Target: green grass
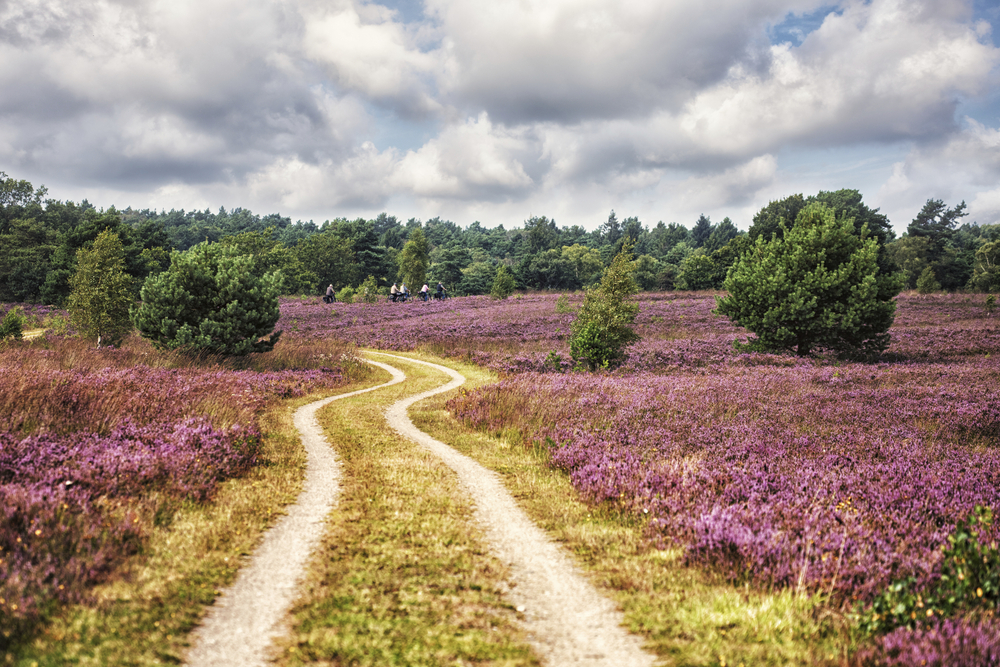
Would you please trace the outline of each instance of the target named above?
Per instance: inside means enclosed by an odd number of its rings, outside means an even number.
[[[405,370],[408,381],[360,397],[334,402],[318,415],[343,464],[342,494],[337,508],[331,513],[322,546],[313,560],[303,596],[293,610],[294,632],[286,641],[280,664],[423,665],[537,665],[516,620],[516,613],[503,598],[506,567],[486,552],[479,530],[472,521],[472,509],[454,474],[432,455],[389,430],[383,417],[386,407],[398,399],[443,383],[441,374],[422,366],[389,361]]]
[[[161,516],[142,553],[132,559],[116,581],[96,588],[89,604],[73,605],[58,611],[34,636],[27,638],[0,657],[0,664],[25,666],[100,665],[150,665],[179,664],[188,645],[187,633],[195,627],[222,587],[231,583],[243,558],[253,552],[263,532],[299,494],[306,457],[291,419],[295,409],[322,396],[309,396],[288,402],[260,418],[266,463],[254,469],[248,476],[223,483],[210,505],[180,504],[170,516]],[[344,393],[382,382],[374,377],[337,389],[335,393]]]
[[[771,592],[733,586],[700,569],[684,566],[680,549],[657,550],[644,538],[641,521],[607,506],[594,506],[581,501],[564,473],[549,467],[547,451],[522,445],[520,439],[501,440],[458,426],[445,409],[446,397],[437,396],[413,406],[410,416],[418,427],[500,474],[509,490],[533,520],[572,552],[595,584],[620,604],[630,630],[647,638],[647,647],[671,665],[817,665],[846,663],[855,647],[847,619],[827,609],[821,599],[800,596],[790,591]],[[423,356],[418,357],[454,368],[470,379],[462,389],[468,390],[497,380],[490,372],[474,366]]]

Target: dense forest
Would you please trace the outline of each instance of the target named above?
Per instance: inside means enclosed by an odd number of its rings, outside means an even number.
[[[64,303],[79,249],[89,247],[104,229],[117,233],[125,249],[127,272],[135,279],[136,291],[147,276],[169,267],[171,252],[186,250],[201,242],[230,244],[255,257],[261,270],[281,270],[288,294],[319,294],[330,283],[337,289],[354,286],[371,276],[384,288],[399,278],[399,255],[411,239],[423,235],[429,281],[442,282],[454,295],[488,294],[500,264],[508,267],[520,289],[574,290],[593,284],[627,240],[633,243],[635,279],[642,290],[692,290],[720,288],[730,267],[759,240],[782,234],[806,205],[816,200],[834,208],[838,216],[853,217],[858,234],[873,234],[880,240],[880,269],[904,272],[906,288],[923,290],[1000,290],[1000,226],[963,223],[965,203],[950,208],[940,200],[929,200],[897,240],[887,217],[864,204],[860,192],[846,189],[809,196],[795,195],[769,203],[754,216],[748,232],[742,232],[728,217],[717,223],[702,214],[690,228],[676,222],[645,225],[636,217],[618,218],[614,211],[592,232],[580,226],[561,227],[545,216],[528,218],[522,227],[485,227],[476,221],[466,227],[438,218],[402,221],[384,212],[372,220],[336,218],[319,225],[273,214],[262,216],[242,208],[216,211],[99,210],[85,200],[79,203],[48,198],[48,190],[0,173],[0,302]]]

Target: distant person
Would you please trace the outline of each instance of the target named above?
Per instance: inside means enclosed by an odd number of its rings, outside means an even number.
[[[443,285],[439,280],[436,287],[436,291],[434,297],[439,300],[443,299],[445,291]]]
[[[405,283],[400,283],[400,293],[404,302],[408,300],[410,293],[408,288]]]
[[[393,283],[390,290],[390,299],[392,302],[396,302],[399,296],[400,292],[399,288],[398,288],[396,283]]]
[[[429,297],[429,288],[426,283],[421,287],[420,293],[421,299],[425,302],[427,302]]]
[[[323,299],[325,303],[332,303],[336,301],[335,296],[334,289],[331,283],[326,290],[326,293]]]

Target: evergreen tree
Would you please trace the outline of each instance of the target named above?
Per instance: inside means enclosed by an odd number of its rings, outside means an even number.
[[[729,296],[717,299],[717,311],[757,335],[744,348],[765,351],[795,350],[803,356],[821,348],[847,353],[875,354],[884,350],[889,344],[888,330],[896,313],[893,297],[898,293],[901,281],[897,274],[881,274],[877,264],[878,242],[875,237],[857,235],[851,218],[837,218],[832,208],[814,202],[801,211],[793,227],[769,242],[761,235],[752,248],[735,265],[724,282]]]
[[[699,248],[705,246],[712,234],[715,228],[709,217],[701,214],[691,231],[691,238],[695,248]]]
[[[638,291],[633,275],[634,266],[631,245],[627,242],[605,271],[600,284],[597,288],[587,290],[584,303],[572,325],[570,343],[572,357],[578,366],[586,365],[588,369],[607,368],[618,364],[625,359],[624,347],[640,339],[632,327],[639,308],[629,298]]]
[[[206,242],[198,245],[185,252],[174,252],[168,271],[149,277],[141,291],[142,303],[133,313],[133,320],[142,335],[161,347],[169,349],[185,349],[193,352],[238,356],[272,350],[281,332],[272,333],[280,315],[278,298],[281,281],[279,273],[257,274],[252,257],[235,254],[232,249]]]
[[[67,304],[71,323],[83,337],[95,339],[99,348],[102,343],[117,345],[133,329],[128,312],[133,303],[132,278],[125,271],[125,253],[118,235],[109,229],[99,233],[91,248],[77,250],[76,269],[69,281],[71,291]]]
[[[513,293],[515,288],[515,281],[514,277],[506,266],[502,264],[497,269],[496,274],[491,291],[491,297],[498,299],[505,299]]]

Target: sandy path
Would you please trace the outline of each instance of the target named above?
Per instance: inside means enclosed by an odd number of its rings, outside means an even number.
[[[240,571],[233,585],[222,593],[191,638],[193,645],[187,656],[187,664],[193,667],[250,667],[267,665],[268,649],[274,639],[282,633],[281,624],[294,599],[297,584],[303,573],[309,556],[318,544],[324,530],[326,518],[339,496],[340,465],[332,448],[325,438],[315,416],[317,410],[331,402],[402,382],[406,376],[393,367],[376,362],[369,362],[391,373],[393,379],[385,384],[345,394],[328,397],[301,407],[295,412],[294,423],[300,434],[308,457],[303,489],[296,502],[286,508],[287,514],[265,533],[263,540],[249,561]]]
[[[523,613],[531,641],[541,660],[548,665],[577,665],[623,667],[653,665],[655,658],[641,649],[641,639],[623,630],[623,615],[588,582],[566,554],[537,527],[517,505],[496,474],[448,446],[417,429],[408,418],[407,409],[420,400],[455,388],[464,383],[465,377],[453,370],[440,365],[377,352],[381,356],[387,356],[432,367],[453,378],[448,384],[405,399],[392,405],[386,414],[390,427],[433,452],[458,474],[460,481],[475,503],[475,516],[485,530],[489,546],[495,555],[511,566],[514,587],[509,595],[511,602]]]

